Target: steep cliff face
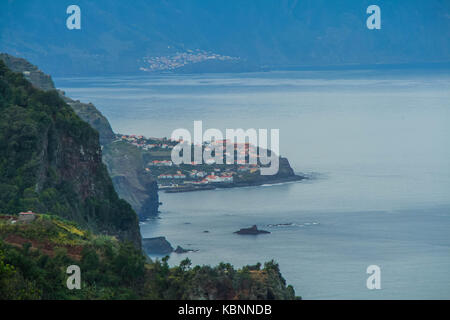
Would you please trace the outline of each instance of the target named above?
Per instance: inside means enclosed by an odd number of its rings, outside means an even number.
[[[124,142],[118,141],[105,146],[103,150],[103,160],[107,165],[109,173],[113,181],[115,188],[121,197],[131,204],[138,214],[140,219],[143,220],[157,214],[159,200],[157,191],[158,189],[156,181],[151,178],[150,174],[145,173],[144,166],[145,163],[141,151],[135,146]]]
[[[3,60],[7,67],[13,71],[23,73],[24,77],[32,83],[36,87],[46,91],[49,90],[55,89],[53,81],[50,76],[45,74],[36,66],[30,63],[26,60],[22,58],[18,58],[4,53],[0,53],[0,60]]]
[[[13,213],[28,210],[59,215],[77,222],[82,226],[92,231],[116,236],[121,239],[132,241],[136,246],[140,247],[140,235],[137,216],[128,203],[118,197],[102,160],[102,155],[97,132],[79,118],[54,90],[45,92],[35,88],[20,74],[11,72],[0,60],[0,111],[2,115],[0,119],[0,211]]]
[[[88,123],[99,132],[100,142],[103,145],[111,142],[114,138],[114,134],[110,124],[100,111],[91,103],[83,103],[79,101],[72,100],[71,98],[65,96],[64,92],[58,91],[65,102],[71,106],[80,118]],[[51,77],[40,70],[37,66],[33,65],[24,59],[12,56],[4,53],[0,53],[0,60],[3,60],[8,68],[15,72],[19,72],[23,74],[25,78],[31,82],[35,87],[45,91],[56,89],[53,81]]]
[[[95,129],[99,132],[99,137],[101,145],[105,145],[113,141],[115,136],[113,131],[109,122],[103,114],[91,103],[83,103],[79,101],[72,100],[71,98],[65,96],[64,93],[60,93],[65,102],[72,107],[76,114],[82,119],[91,125]]]
[[[115,146],[108,147],[108,144],[112,143],[115,137],[114,133],[108,120],[93,104],[76,101],[66,96],[64,92],[58,91],[60,96],[75,112],[80,118],[91,125],[99,134],[100,144],[105,146],[104,158],[104,162],[107,166],[109,172],[113,178],[113,184],[120,198],[124,199],[130,203],[141,219],[144,219],[157,213],[159,204],[157,188],[157,183],[148,176],[146,176],[143,165],[139,159],[143,157],[132,148],[122,148]],[[54,83],[51,78],[26,60],[2,53],[0,56],[0,60],[3,60],[8,68],[15,72],[19,72],[37,88],[47,91],[55,89]],[[113,160],[112,156],[118,158]]]

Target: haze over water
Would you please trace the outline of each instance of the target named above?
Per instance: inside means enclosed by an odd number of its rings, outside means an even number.
[[[256,187],[175,194],[159,193],[163,204],[159,218],[148,221],[140,227],[144,237],[165,236],[172,244],[200,251],[183,255],[172,254],[170,261],[174,264],[189,256],[194,264],[216,264],[223,260],[238,266],[276,259],[288,283],[294,286],[297,294],[306,299],[330,299],[353,298],[363,299],[450,298],[450,76],[448,72],[403,71],[280,72],[244,74],[180,75],[144,76],[140,77],[56,79],[56,85],[72,98],[93,103],[109,120],[115,132],[158,137],[169,136],[174,129],[185,128],[193,132],[193,120],[202,120],[204,128],[245,128],[280,128],[280,148],[282,155],[287,157],[295,171],[310,174],[315,178],[305,182]],[[381,290],[367,290],[366,285],[366,267],[373,264],[381,266]],[[253,225],[272,232],[268,235],[240,236],[232,232]]]

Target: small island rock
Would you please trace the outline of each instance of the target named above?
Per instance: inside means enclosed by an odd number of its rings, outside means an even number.
[[[243,228],[238,231],[237,231],[233,233],[244,235],[251,235],[264,234],[268,234],[271,232],[263,230],[259,230],[256,225],[251,226],[253,227],[247,228]]]

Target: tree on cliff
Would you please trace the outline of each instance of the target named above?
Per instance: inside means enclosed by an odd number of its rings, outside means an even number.
[[[72,108],[63,101],[56,91],[44,91],[34,88],[21,74],[12,72],[0,60],[0,111],[2,115],[0,119],[0,213],[16,213],[20,211],[32,210],[41,213],[50,213],[70,219],[93,231],[117,236],[121,239],[131,241],[140,248],[140,236],[137,217],[129,204],[117,196],[110,178],[103,163],[98,133],[76,115]]]

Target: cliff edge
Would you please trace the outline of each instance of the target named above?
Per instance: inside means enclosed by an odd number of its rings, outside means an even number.
[[[133,209],[138,213],[140,218],[144,219],[157,214],[159,205],[157,186],[157,182],[149,177],[145,175],[143,165],[138,161],[132,160],[134,152],[131,152],[130,161],[123,161],[129,158],[127,152],[131,151],[123,148],[117,148],[114,146],[106,147],[114,141],[115,135],[109,122],[105,116],[91,103],[84,103],[67,97],[64,92],[55,88],[52,78],[44,73],[36,66],[21,58],[15,57],[5,53],[0,53],[0,60],[3,60],[8,68],[15,72],[22,73],[25,78],[35,87],[44,91],[57,90],[60,96],[75,112],[80,118],[89,124],[99,133],[100,144],[107,149],[103,154],[109,154],[103,159],[113,177],[113,184],[118,195],[132,205]],[[109,153],[114,150],[113,155],[118,158],[113,160]],[[119,162],[125,167],[116,166]]]
[[[98,134],[91,126],[79,118],[72,109],[61,98],[56,91],[43,91],[36,88],[20,74],[10,71],[0,60],[0,111],[2,115],[0,119],[0,212],[14,213],[30,210],[41,213],[50,213],[75,221],[85,228],[94,232],[116,236],[120,239],[133,242],[139,248],[141,241],[137,217],[130,205],[118,197],[106,168],[102,161],[102,155]]]

